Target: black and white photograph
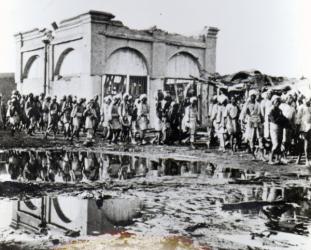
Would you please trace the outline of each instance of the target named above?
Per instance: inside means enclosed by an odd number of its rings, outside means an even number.
[[[311,250],[311,1],[305,0],[0,0],[0,250],[258,250]]]

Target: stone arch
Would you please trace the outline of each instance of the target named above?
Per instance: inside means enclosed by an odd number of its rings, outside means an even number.
[[[28,209],[32,210],[36,210],[39,208],[34,204],[33,204],[31,200],[28,200],[24,201],[24,203]]]
[[[139,50],[129,47],[122,47],[113,51],[109,56],[106,62],[105,71],[105,73],[110,74],[118,74],[139,75],[148,75],[149,69],[147,61],[145,56]]]
[[[61,220],[61,221],[65,223],[69,223],[72,222],[65,214],[62,209],[60,204],[58,198],[52,198],[53,202],[54,208],[58,216]]]
[[[38,70],[39,59],[39,55],[33,55],[28,59],[23,71],[23,78],[25,79],[29,77],[30,76],[32,76],[31,72],[34,71]],[[38,72],[35,72],[34,75],[35,76],[39,77]]]
[[[70,48],[65,49],[60,55],[58,59],[55,67],[54,74],[56,76],[61,77],[64,75],[72,75],[79,74],[81,69],[80,65],[81,61],[78,57],[76,50],[70,47]]]
[[[168,61],[167,68],[167,72],[166,76],[168,77],[179,78],[189,78],[190,75],[197,77],[201,76],[200,75],[200,72],[202,68],[198,59],[198,58],[189,52],[185,51],[179,51],[171,56]]]

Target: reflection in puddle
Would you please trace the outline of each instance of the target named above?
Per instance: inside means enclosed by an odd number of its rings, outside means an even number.
[[[31,181],[64,182],[96,181],[110,179],[126,179],[144,177],[178,176],[199,175],[214,176],[215,170],[215,166],[209,162],[191,161],[186,161],[171,159],[156,158],[152,159],[130,155],[105,154],[96,152],[76,151],[29,151],[9,150],[11,151],[0,153],[1,162],[0,167],[0,181],[8,180]],[[224,178],[230,177],[228,173]]]
[[[311,188],[307,187],[297,186],[288,187],[263,185],[264,187],[260,187],[261,191],[257,192],[256,199],[251,199],[250,201],[246,201],[233,203],[227,203],[222,205],[222,210],[230,212],[236,212],[242,215],[248,214],[251,218],[255,219],[259,217],[264,217],[268,220],[266,224],[271,230],[287,232],[298,234],[304,234],[308,236],[309,232],[308,228],[311,224],[311,200],[310,198]],[[260,196],[257,196],[259,192]]]
[[[212,222],[211,231],[214,226],[233,228],[240,221],[253,232],[258,229],[275,233],[284,232],[298,235],[308,235],[311,227],[311,187],[301,184],[300,180],[291,185],[282,185],[280,180],[266,172],[220,167],[208,162],[189,160],[179,160],[168,158],[148,158],[135,155],[128,155],[110,154],[86,151],[24,151],[12,150],[0,154],[0,181],[9,180],[28,181],[61,182],[102,181],[113,179],[151,178],[168,176],[181,178],[182,182],[178,182],[179,187],[170,189],[164,185],[150,190],[142,188],[132,189],[135,194],[144,199],[144,217],[138,220],[133,219],[139,217],[142,207],[142,203],[136,200],[116,199],[95,199],[85,200],[72,197],[45,197],[23,201],[0,201],[0,217],[10,219],[0,221],[0,227],[10,226],[14,228],[42,234],[57,232],[67,236],[75,237],[119,232],[126,226],[130,225],[127,229],[140,232],[147,232],[153,229],[162,231],[163,227],[167,227],[167,232],[177,232],[181,234],[184,227],[203,225]],[[227,185],[220,186],[208,181],[212,179],[220,180]],[[186,179],[193,185],[188,189],[181,184]],[[181,222],[181,227],[174,226],[176,222]],[[222,222],[222,218],[227,216],[231,218]],[[292,179],[299,178],[295,175],[291,175]],[[213,217],[215,222],[208,221]],[[167,178],[169,182],[173,178]],[[218,223],[227,223],[222,225]]]
[[[67,197],[63,196],[55,197],[50,197],[46,196],[38,199],[5,201],[0,201],[1,213],[0,211],[1,218],[9,218],[0,222],[0,228],[10,227],[16,229],[22,229],[29,233],[37,233],[44,234],[56,232],[73,237],[78,236],[95,235],[99,235],[107,233],[113,234],[121,231],[123,226],[129,225],[133,223],[133,219],[139,216],[142,208],[142,204],[139,200],[129,199],[81,199],[73,197]]]
[[[48,151],[33,151],[11,150],[0,153],[0,181],[10,180],[27,181],[66,182],[95,181],[100,181],[110,179],[127,179],[143,177],[154,177],[171,176],[194,177],[203,176],[208,178],[219,179],[252,180],[263,176],[267,173],[263,172],[231,168],[223,168],[215,165],[209,162],[197,161],[178,160],[169,158],[148,158],[131,155],[109,154],[86,151],[58,151],[54,150]]]

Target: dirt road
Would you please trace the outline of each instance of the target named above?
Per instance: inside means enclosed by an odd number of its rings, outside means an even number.
[[[156,249],[226,249],[311,249],[309,238],[311,213],[311,194],[310,169],[303,166],[294,164],[271,166],[259,161],[252,160],[251,156],[243,152],[234,153],[203,149],[191,150],[187,147],[167,146],[142,146],[108,145],[98,140],[92,147],[86,148],[82,146],[82,142],[69,143],[59,138],[55,141],[48,141],[21,135],[13,139],[1,132],[0,177],[0,217],[8,219],[0,223],[0,249],[45,249],[49,248],[64,249],[101,249],[104,245],[110,249],[124,249],[125,244],[130,250],[136,247]]]

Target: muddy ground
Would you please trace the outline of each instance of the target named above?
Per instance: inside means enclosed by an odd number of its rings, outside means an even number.
[[[55,140],[43,140],[41,135],[31,137],[21,134],[13,138],[2,131],[0,135],[0,146],[2,150],[0,176],[0,217],[7,219],[0,223],[0,249],[141,249],[145,248],[152,249],[311,249],[310,231],[311,227],[311,169],[304,166],[294,164],[295,157],[291,157],[292,164],[271,166],[260,161],[253,160],[251,156],[244,152],[220,152],[215,149],[208,150],[203,147],[192,151],[187,146],[142,146],[108,145],[98,139],[92,147],[84,148],[81,141],[70,143],[59,137]],[[38,168],[45,168],[43,162],[52,155],[62,155],[55,160],[61,171],[56,171],[53,179],[43,178],[44,172],[39,169],[39,174],[29,179],[24,172],[12,180],[12,170],[21,165],[22,169],[30,168],[30,162],[36,162]],[[99,173],[91,178],[92,174],[77,179],[65,174],[65,169],[72,164],[75,155],[80,156],[84,170],[91,161],[95,170],[98,164]],[[24,154],[28,160],[23,162]],[[58,207],[62,209],[61,213],[57,211]],[[54,218],[55,213],[60,217]],[[30,151],[32,157],[27,156]]]

